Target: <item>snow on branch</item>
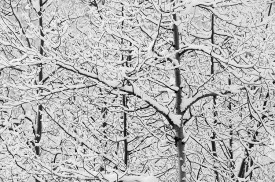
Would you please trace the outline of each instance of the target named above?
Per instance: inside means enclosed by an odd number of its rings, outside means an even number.
[[[141,99],[146,102],[154,108],[160,113],[168,120],[169,124],[173,126],[176,125],[180,126],[181,122],[181,115],[177,115],[172,112],[165,106],[164,106],[146,94],[134,84],[130,86],[122,86],[122,82],[120,81],[115,81],[107,80],[103,78],[101,78],[97,75],[93,73],[84,70],[73,65],[69,63],[65,63],[64,61],[57,60],[57,65],[65,69],[93,79],[98,81],[109,87],[111,87],[115,89],[118,89],[127,93],[135,96]]]
[[[192,50],[196,50],[201,51],[207,54],[208,54],[213,57],[220,61],[221,64],[224,64],[225,67],[227,65],[232,66],[237,68],[246,69],[252,68],[256,65],[255,64],[251,64],[243,65],[237,63],[233,60],[229,58],[225,58],[222,56],[218,54],[213,51],[211,46],[202,45],[188,44],[184,46],[181,51]]]
[[[240,92],[244,87],[236,85],[228,85],[230,86],[226,86],[223,92],[217,93],[213,92],[204,94],[201,94],[193,97],[187,98],[183,98],[181,105],[181,111],[183,115],[187,110],[188,109],[194,104],[201,99],[208,97],[221,96],[226,96],[228,94],[236,94]]]
[[[186,98],[182,100],[181,108],[181,112],[185,113],[187,109],[191,107],[192,105],[198,101],[203,98],[210,97],[218,96],[218,94],[213,92],[211,93],[204,94],[189,98]]]
[[[139,176],[130,175],[124,176],[121,177],[120,175],[113,173],[110,174],[104,175],[104,178],[108,180],[110,182],[116,182],[118,178],[119,180],[117,181],[122,182],[159,182],[158,178],[157,178],[153,176],[147,176],[143,175]]]
[[[192,6],[193,6],[193,7],[198,5],[211,6],[216,6],[218,2],[223,2],[220,0],[221,1],[211,0],[190,0],[186,2],[190,3],[188,4]]]
[[[156,109],[159,112],[163,115],[165,116],[169,123],[170,124],[173,126],[176,125],[180,126],[181,122],[180,121],[181,115],[177,115],[171,112],[170,111],[168,108],[162,105],[150,97],[146,94],[140,89],[135,85],[133,83],[132,86],[127,86],[121,87],[121,90],[134,95],[146,102]]]

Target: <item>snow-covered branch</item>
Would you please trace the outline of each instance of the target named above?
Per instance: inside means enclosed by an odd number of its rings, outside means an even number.
[[[165,116],[165,117],[172,126],[176,125],[180,126],[181,122],[180,120],[181,116],[182,115],[177,115],[172,112],[165,106],[157,102],[157,101],[146,94],[137,86],[134,83],[130,86],[125,85],[124,87],[120,81],[113,81],[104,79],[95,74],[82,69],[68,63],[66,63],[62,61],[57,61],[57,65],[63,68],[79,74],[93,79],[104,84],[105,85],[112,88],[121,90],[137,97],[148,103],[160,113]]]

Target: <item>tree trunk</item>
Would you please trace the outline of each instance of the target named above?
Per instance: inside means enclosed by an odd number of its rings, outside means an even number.
[[[126,138],[127,136],[127,114],[124,110],[123,117],[123,135],[125,139],[124,140],[124,162],[127,168],[128,162],[128,142]],[[123,106],[126,107],[127,107],[127,99],[126,95],[123,95]]]
[[[212,138],[211,142],[212,152],[214,157],[214,162],[216,161],[217,155],[217,149],[215,140],[216,138],[216,134],[214,130],[212,133],[211,140]],[[211,44],[215,45],[214,37],[215,33],[214,28],[214,23],[215,17],[213,13],[211,16]],[[215,58],[211,57],[211,75],[215,74],[215,66],[214,59]],[[216,166],[214,166],[215,180],[215,181],[219,182],[219,175],[217,169],[216,171]],[[216,104],[216,96],[213,96],[213,105],[214,109],[215,110]],[[214,111],[214,117],[218,116],[216,111]],[[217,122],[216,118],[214,121],[214,124],[218,123]]]
[[[37,144],[40,142],[42,133],[42,110],[43,108],[41,104],[38,105],[38,106],[35,130],[35,143]],[[41,39],[40,40],[39,51],[41,56],[45,55],[44,54],[44,41],[43,36],[44,38],[43,29],[43,21],[42,17],[43,7],[43,0],[39,0],[39,8],[40,8],[38,13],[39,19],[39,23],[40,35]],[[38,80],[38,84],[40,84],[42,83],[43,75],[43,67],[41,62],[38,66],[40,70],[39,71]],[[41,154],[40,149],[40,145],[35,145],[35,151],[36,155],[40,155]],[[37,178],[36,181],[36,182],[40,182]],[[38,92],[40,93],[41,91],[39,90]]]
[[[175,143],[176,141],[177,150],[178,154],[178,158],[179,182],[186,182],[186,161],[185,148],[185,144],[183,141],[184,136],[183,131],[183,127],[182,125],[180,126],[175,126],[174,128],[176,132]],[[175,84],[178,89],[176,92],[176,105],[175,103],[176,112],[177,114],[181,114],[181,110],[182,96],[181,91],[182,93],[181,82],[181,75],[180,70],[179,68],[175,68],[174,73],[175,71]],[[173,25],[173,29],[174,45],[176,50],[179,50],[179,37],[178,26],[174,24]],[[175,53],[177,54],[175,56],[178,62],[179,64],[180,62],[180,58],[179,53]],[[176,14],[173,14],[173,19],[176,23],[177,20],[177,18]]]
[[[234,165],[235,167],[234,163],[233,158],[234,160],[233,147],[233,122],[230,118],[229,129],[230,129],[229,136],[230,136],[229,143],[229,156],[230,160],[229,167],[231,170],[231,171],[234,171]],[[230,111],[230,113],[232,109],[232,105],[230,101],[228,104],[228,108]],[[233,172],[232,172],[231,177],[232,181],[233,180],[235,176]],[[231,78],[229,78],[228,81],[228,85],[231,85]]]
[[[126,138],[128,134],[127,122],[127,114],[124,110],[123,117],[123,135],[125,139],[124,140],[124,163],[128,168],[128,156],[129,158],[128,143],[127,138]],[[124,108],[125,108],[129,107],[127,105],[128,100],[126,94],[125,96],[124,94],[122,99]],[[132,60],[131,54],[130,56],[131,51],[129,51],[129,55],[127,55],[127,62],[123,65],[127,67],[129,66],[128,62]],[[122,18],[124,15],[124,8],[122,3]],[[122,21],[122,28],[124,28],[124,21]],[[122,38],[121,43],[123,46],[124,40]],[[132,43],[130,43],[130,46],[132,46]],[[128,84],[127,82],[123,84]],[[124,60],[124,55],[123,58]]]
[[[38,107],[36,122],[35,135],[35,142],[38,143],[39,143],[41,139],[42,129],[42,110],[43,108],[41,104],[39,104]],[[44,44],[43,35],[44,37],[43,30],[43,22],[42,18],[43,2],[42,0],[39,1],[40,9],[38,13],[39,19],[40,36],[41,36],[39,48],[40,55],[43,56],[44,54]],[[41,84],[43,77],[43,67],[41,63],[38,66],[40,70],[39,71],[38,80],[38,84]],[[39,146],[35,146],[35,151],[37,155],[40,155],[40,148]],[[41,91],[39,90],[38,92],[40,93]]]

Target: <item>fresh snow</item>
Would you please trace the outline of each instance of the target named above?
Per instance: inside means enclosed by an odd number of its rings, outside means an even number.
[[[185,111],[190,105],[191,104],[195,102],[197,98],[198,97],[193,97],[189,98],[183,98],[181,105],[181,111]]]
[[[226,86],[225,86],[224,90],[225,88],[225,90],[230,92],[233,93],[239,93],[240,91],[243,87],[238,85],[228,85]]]
[[[124,182],[158,182],[158,179],[156,177],[152,176],[125,176],[120,179],[120,180]]]
[[[151,175],[148,176],[144,175],[135,175],[137,176],[131,175],[127,175],[117,172],[112,172],[114,173],[104,174],[103,177],[110,182],[116,182],[118,179],[118,181],[129,182],[159,182],[158,178],[155,177]]]

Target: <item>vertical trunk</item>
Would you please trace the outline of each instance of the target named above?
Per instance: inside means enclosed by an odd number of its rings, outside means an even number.
[[[35,143],[37,144],[39,143],[41,139],[42,129],[42,110],[43,108],[41,104],[38,105],[38,106],[35,130]],[[40,55],[43,56],[44,54],[44,41],[43,36],[44,38],[43,29],[43,21],[42,17],[43,5],[43,0],[39,0],[39,4],[40,8],[38,13],[39,19],[40,38],[40,42],[39,49]],[[39,69],[38,81],[39,83],[37,84],[41,84],[43,77],[43,68],[42,63],[38,65]],[[35,151],[36,155],[40,155],[40,147],[39,145],[35,145]],[[38,178],[34,181],[39,182]],[[40,90],[37,92],[41,92]]]
[[[229,167],[232,171],[234,170],[233,155],[233,124],[231,118],[230,120],[229,127],[230,131],[229,133],[230,137],[229,142],[229,157],[230,161],[229,163]],[[228,104],[228,108],[230,112],[232,110],[232,106],[230,101]],[[228,81],[228,85],[231,85],[231,78],[229,78]],[[231,179],[234,179],[234,173],[231,174]]]
[[[125,139],[124,140],[124,162],[127,168],[128,162],[128,142],[126,138],[127,136],[127,115],[125,111],[123,114],[123,124],[124,128],[123,131],[123,135]],[[127,107],[127,99],[126,95],[123,95],[123,106],[126,107]]]
[[[104,107],[101,110],[101,112],[103,120],[102,126],[103,130],[103,135],[104,141],[101,141],[102,145],[103,143],[104,149],[104,155],[106,155],[106,151],[105,150],[107,146],[107,125],[108,125],[106,120],[105,120],[108,113],[108,111],[107,107],[106,107],[102,106]],[[103,158],[103,164],[100,168],[100,171],[105,171],[106,173],[106,167],[109,163],[109,160],[105,158]],[[104,104],[105,106],[108,104],[105,101]],[[102,92],[101,88],[100,91],[101,92]]]
[[[128,164],[128,159],[129,155],[128,146],[128,142],[126,138],[128,134],[127,127],[127,114],[125,111],[123,114],[123,135],[125,139],[124,140],[124,162],[127,168]],[[123,104],[124,108],[125,108],[129,107],[127,105],[128,100],[126,95],[123,95]],[[129,55],[127,55],[127,60],[124,66],[128,67],[129,66],[128,62],[131,61],[132,58],[130,54],[131,54],[131,51],[129,51]],[[122,16],[124,16],[124,8],[122,3]],[[122,21],[122,28],[124,28],[124,21]],[[123,45],[124,40],[122,38],[121,44]],[[132,46],[132,43],[130,43],[130,46]],[[128,84],[127,82],[124,84]]]
[[[186,182],[186,164],[185,147],[185,143],[182,142],[183,137],[184,139],[183,131],[183,127],[182,125],[180,126],[175,126],[176,136],[176,144],[178,152],[178,158],[179,182]],[[181,75],[179,67],[174,70],[175,74],[175,84],[178,89],[176,92],[176,105],[175,103],[176,112],[177,114],[181,114],[181,110],[182,96],[181,91],[182,93],[181,84]],[[174,24],[173,25],[173,29],[174,45],[176,50],[179,50],[179,37],[178,26]],[[180,57],[178,53],[177,52],[175,56],[178,62],[179,64],[180,62]],[[177,19],[177,18],[176,14],[173,14],[173,19],[176,23]]]
[[[246,166],[247,166],[246,162],[246,158],[245,157],[242,161],[238,175],[239,178],[244,178]],[[237,182],[239,182],[238,180]]]
[[[214,130],[211,137],[211,142],[212,152],[214,157],[217,158],[217,151],[215,139],[216,139],[216,134]],[[211,44],[215,44],[214,37],[215,32],[214,31],[214,22],[215,18],[213,13],[211,16]],[[215,66],[214,59],[215,58],[211,57],[211,74],[213,75],[215,72]],[[214,170],[215,176],[215,181],[217,181],[219,182],[219,175],[217,170]],[[213,102],[214,108],[215,110],[216,103],[216,96],[213,96]],[[218,116],[217,115],[217,112],[215,111],[214,112],[214,117]],[[215,118],[214,123],[215,125],[217,122]],[[216,169],[216,166],[214,166],[214,169]],[[213,160],[216,161],[216,159]]]
[[[35,136],[35,142],[38,143],[39,143],[41,139],[42,129],[42,105],[40,104],[39,103],[38,108],[36,121]],[[43,30],[43,21],[42,16],[43,4],[42,0],[39,0],[39,2],[40,8],[38,13],[39,19],[40,37],[41,37],[40,42],[39,49],[40,55],[44,55],[44,44],[43,35],[44,37]],[[43,69],[42,64],[39,64],[38,66],[40,70],[39,71],[38,80],[39,84],[40,84],[43,78]],[[40,148],[39,146],[35,146],[35,151],[37,155],[40,155]],[[37,91],[40,92],[42,91]]]
[[[127,168],[128,164],[128,159],[129,155],[128,148],[128,144],[127,137],[128,133],[127,129],[128,131],[127,122],[128,122],[127,119],[127,114],[128,113],[124,112],[123,121],[124,129],[123,134],[125,139],[124,142],[124,162]],[[127,106],[128,100],[126,95],[123,95],[123,105],[125,108],[129,107]],[[132,59],[131,55],[128,55],[127,58],[127,62],[125,64],[126,67],[130,66],[128,64],[128,62]],[[130,42],[130,46],[132,45]],[[131,53],[130,51],[129,53]]]

